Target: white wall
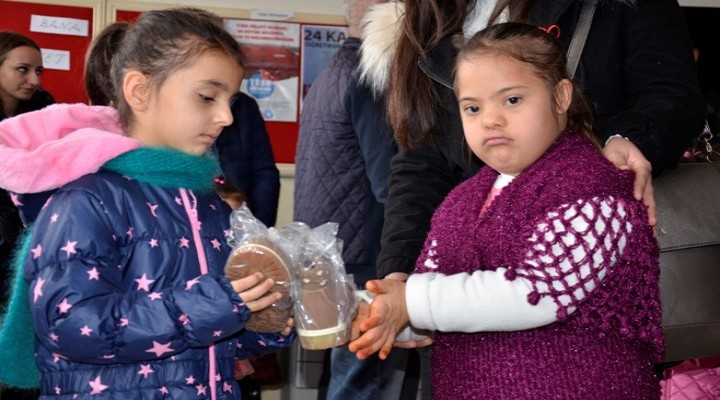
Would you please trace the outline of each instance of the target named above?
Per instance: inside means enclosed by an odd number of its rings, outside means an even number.
[[[140,0],[136,0],[138,3],[143,2],[166,3],[207,7],[237,8],[242,9],[264,9],[290,11],[304,13],[344,15],[343,6],[343,0],[156,0],[150,1]]]
[[[276,224],[277,228],[284,226],[293,221],[293,205],[295,164],[277,164],[280,174],[280,181],[281,185],[278,212]]]
[[[698,7],[715,7],[720,8],[720,0],[680,0],[679,3],[681,6]]]

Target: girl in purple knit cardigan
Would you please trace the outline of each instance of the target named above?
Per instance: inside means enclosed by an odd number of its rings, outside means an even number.
[[[387,356],[402,329],[417,328],[433,331],[433,399],[659,399],[659,385],[653,373],[653,363],[659,361],[663,350],[658,283],[658,250],[644,205],[633,197],[633,172],[615,168],[601,155],[591,132],[591,111],[568,77],[564,52],[558,42],[545,31],[529,25],[510,23],[492,26],[474,36],[461,48],[455,73],[455,88],[467,145],[486,165],[479,173],[454,189],[437,209],[415,271],[406,282],[387,280],[368,282],[367,289],[375,294],[368,316],[355,321],[363,335],[349,345],[360,359],[379,351],[381,359]],[[420,340],[405,345],[429,342]]]

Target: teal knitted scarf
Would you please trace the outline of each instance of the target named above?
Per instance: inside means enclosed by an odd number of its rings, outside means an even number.
[[[25,257],[29,252],[32,230],[31,226],[26,229],[18,240],[18,245],[12,264],[13,273],[11,295],[0,325],[0,366],[0,381],[6,386],[21,388],[35,388],[39,386],[39,373],[34,359],[35,347],[34,340],[35,336],[29,304],[29,287],[23,276]],[[186,188],[202,193],[209,193],[213,187],[213,180],[219,173],[220,169],[216,157],[211,155],[195,156],[165,148],[141,148],[123,154],[104,164],[103,169],[147,183],[166,188]]]
[[[220,167],[216,157],[208,153],[202,156],[195,156],[175,150],[164,148],[140,148],[123,154],[106,163],[102,168],[143,182],[167,188],[186,188],[201,192],[210,192],[213,187],[213,179],[219,175]]]
[[[39,372],[34,360],[35,349],[34,344],[35,336],[29,303],[28,284],[23,277],[23,271],[25,255],[30,251],[30,243],[32,226],[28,226],[18,238],[16,250],[11,263],[13,272],[11,292],[6,311],[0,326],[0,381],[6,386],[28,389],[39,387]]]

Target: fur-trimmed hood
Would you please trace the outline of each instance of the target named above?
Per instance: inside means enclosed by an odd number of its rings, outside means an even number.
[[[400,37],[405,11],[404,3],[395,1],[378,4],[366,14],[364,21],[363,40],[361,46],[361,58],[359,68],[361,82],[367,83],[376,94],[384,92],[389,83],[391,66],[394,59],[398,41]]]
[[[19,115],[0,122],[0,187],[15,193],[36,193],[58,188],[84,175],[98,171],[103,164],[119,155],[140,147],[140,143],[136,140],[125,136],[125,130],[121,127],[115,108],[77,104],[55,104],[40,110]]]

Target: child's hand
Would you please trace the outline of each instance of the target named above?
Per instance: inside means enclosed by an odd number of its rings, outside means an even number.
[[[360,337],[360,325],[368,319],[370,315],[370,306],[367,302],[363,301],[358,301],[358,310],[355,318],[351,324],[351,336],[350,340],[352,341]]]
[[[433,340],[434,332],[427,330],[419,329],[409,325],[395,336],[395,347],[404,348],[414,348],[428,346],[432,344]]]
[[[409,321],[405,297],[405,282],[389,279],[369,281],[366,285],[366,289],[376,294],[370,308],[370,316],[363,322],[359,324],[359,330],[363,335],[349,344],[349,350],[356,353],[358,359],[363,359],[378,351],[381,359],[386,359],[392,349],[396,335]]]
[[[431,345],[433,342],[433,338],[425,338],[420,340],[412,341],[395,342],[394,346],[399,348],[403,348],[407,349],[425,347]]]
[[[267,278],[259,272],[247,277],[231,281],[232,287],[238,294],[248,308],[253,312],[257,312],[266,308],[283,298],[281,293],[272,293],[265,295],[274,285],[274,280]]]
[[[290,335],[294,326],[294,319],[291,317],[290,317],[287,322],[287,324],[286,328],[282,331],[280,333],[281,335],[286,336]]]

